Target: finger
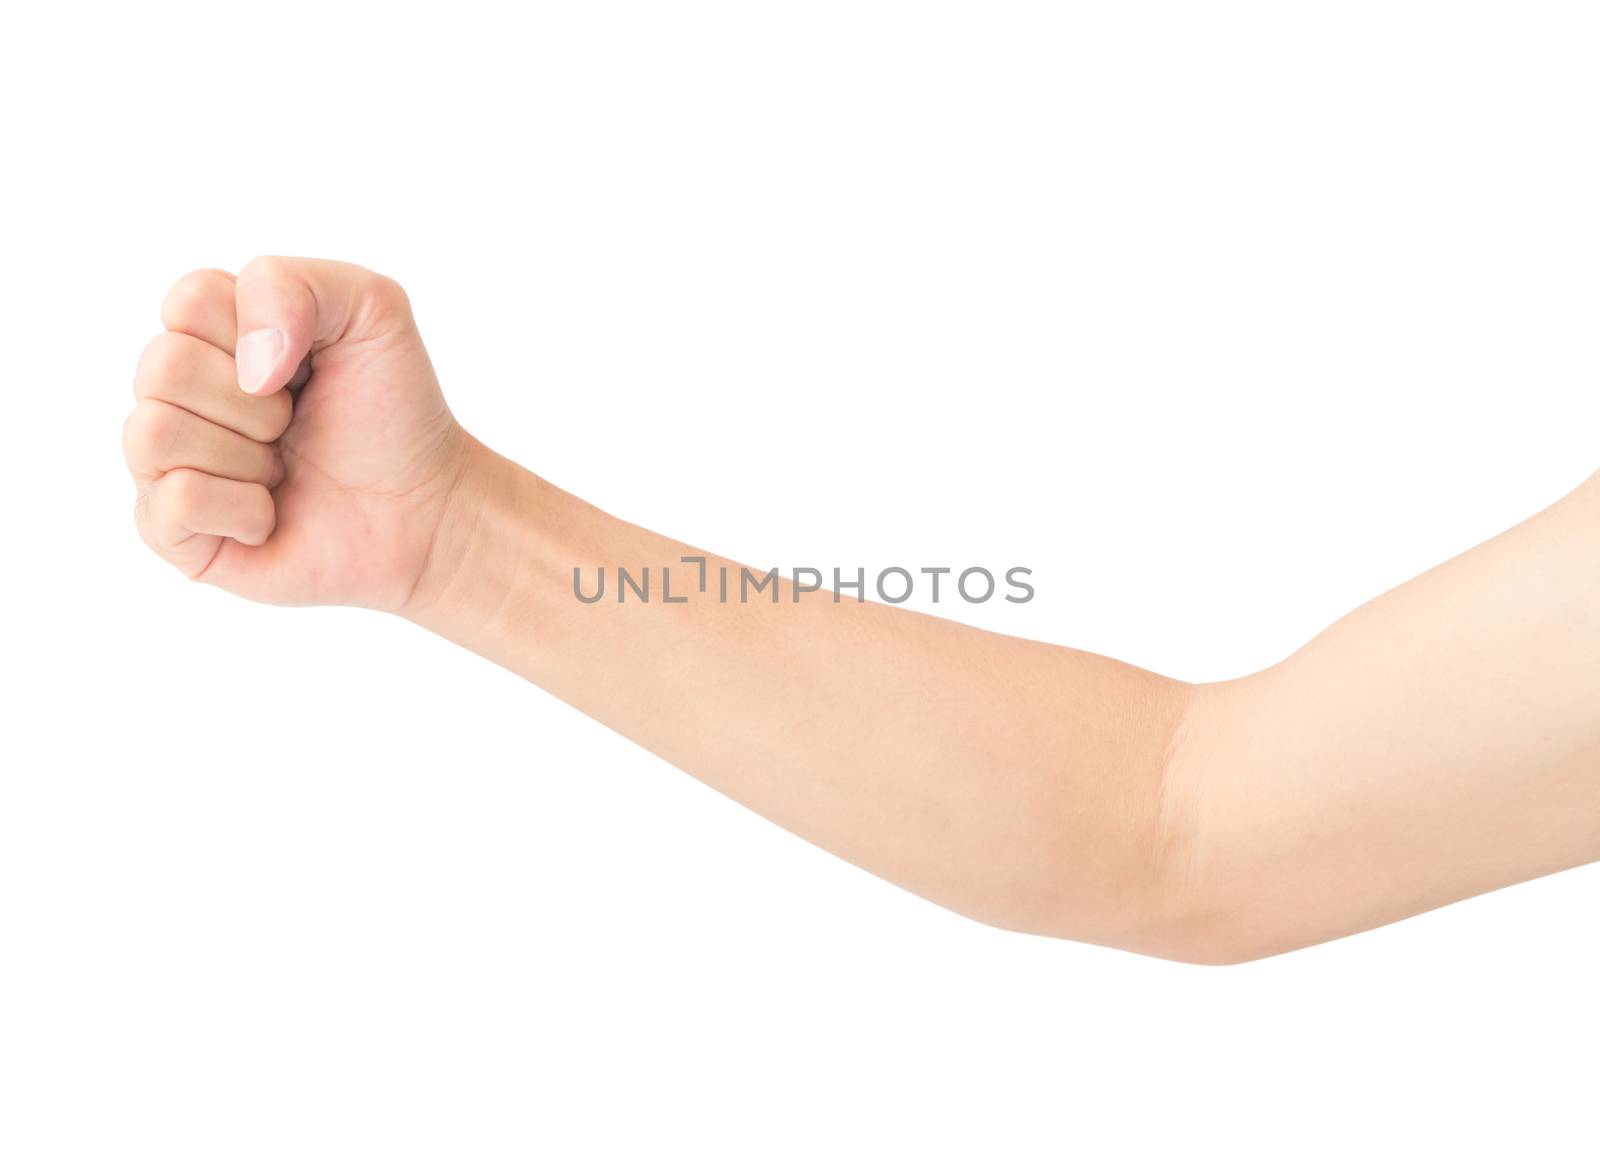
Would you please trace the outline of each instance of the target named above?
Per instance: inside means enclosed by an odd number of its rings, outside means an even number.
[[[239,388],[250,394],[269,394],[286,386],[309,355],[327,345],[344,340],[371,340],[413,329],[410,307],[403,290],[393,280],[347,263],[299,258],[267,257],[254,259],[241,270],[235,287],[238,337],[237,356]]]
[[[247,396],[237,389],[233,358],[221,349],[186,332],[166,331],[156,336],[142,354],[134,381],[135,399],[153,399],[172,404],[261,443],[272,443],[283,433],[292,417],[292,397],[283,393],[268,397]]]
[[[165,329],[185,334],[209,343],[230,355],[234,353],[236,342],[235,280],[233,275],[218,269],[200,269],[185,275],[175,283],[162,303],[161,322]]]
[[[275,506],[270,492],[261,485],[220,478],[188,469],[177,469],[141,489],[135,510],[135,523],[147,546],[193,579],[204,573],[221,548],[224,536],[252,546],[265,543],[275,527]]]
[[[186,468],[234,480],[275,486],[283,474],[280,456],[276,446],[259,443],[165,401],[149,399],[140,402],[126,421],[123,438],[125,459],[136,480],[149,483],[176,469]]]

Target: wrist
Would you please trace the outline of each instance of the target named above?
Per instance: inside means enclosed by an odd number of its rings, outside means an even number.
[[[540,509],[538,494],[544,484],[538,477],[468,436],[462,466],[435,527],[426,562],[408,601],[397,612],[407,619],[443,636],[471,647],[473,637],[485,630],[531,563],[536,529],[531,527]]]

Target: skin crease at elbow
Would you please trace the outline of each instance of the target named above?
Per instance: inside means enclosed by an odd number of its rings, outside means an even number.
[[[346,604],[390,612],[498,663],[787,829],[911,891],[984,923],[1196,963],[1233,964],[1308,946],[1600,858],[1600,618],[1590,579],[1600,573],[1600,483],[1593,477],[1524,522],[1355,610],[1278,665],[1232,681],[1192,685],[1079,650],[980,631],[955,622],[778,580],[772,601],[727,602],[696,588],[674,603],[573,600],[573,575],[687,557],[738,573],[740,565],[610,516],[489,450],[452,417],[404,292],[393,280],[341,262],[267,256],[237,271],[198,270],[179,279],[160,306],[162,328],[139,357],[123,451],[136,485],[135,524],[146,544],[185,576],[253,600],[285,605]]]

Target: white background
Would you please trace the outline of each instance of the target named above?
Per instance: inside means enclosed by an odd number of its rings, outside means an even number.
[[[374,613],[260,608],[183,581],[138,543],[117,443],[134,365],[167,284],[188,269],[275,252],[353,259],[406,283],[456,414],[489,444],[626,518],[748,561],[829,566],[946,563],[1034,567],[1035,602],[940,609],[983,626],[1099,650],[1193,681],[1237,675],[1276,660],[1355,604],[1529,515],[1599,468],[1600,36],[1591,5],[1390,3],[949,4],[32,6],[0,35],[4,111],[5,721],[0,797],[0,1154],[9,1159],[695,1157],[1594,1156],[1600,869],[1582,869],[1272,962],[1210,970],[983,929],[856,871],[756,818],[489,664]]]

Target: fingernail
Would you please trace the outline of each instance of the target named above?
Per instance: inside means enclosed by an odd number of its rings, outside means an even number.
[[[259,393],[280,362],[285,345],[283,332],[274,327],[249,332],[239,337],[236,352],[236,368],[240,388],[247,393]]]

